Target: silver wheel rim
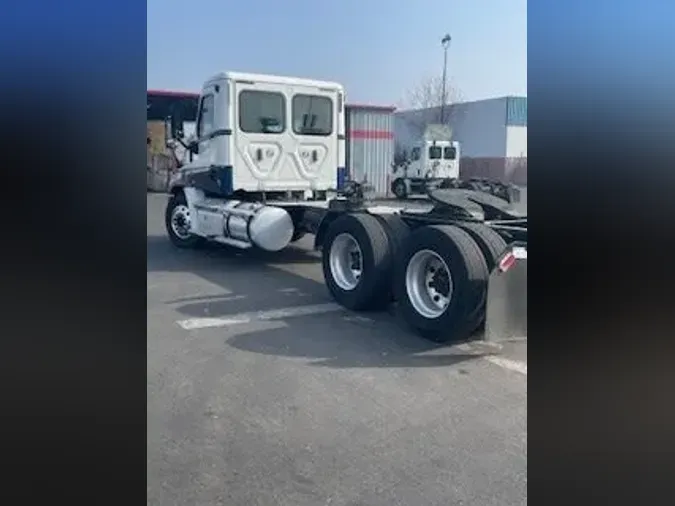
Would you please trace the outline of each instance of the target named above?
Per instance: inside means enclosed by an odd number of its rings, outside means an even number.
[[[354,290],[358,284],[363,270],[363,257],[362,252],[355,238],[351,235],[347,233],[342,233],[336,237],[331,246],[329,254],[329,264],[332,277],[335,282],[342,290],[349,291]]]
[[[452,298],[453,290],[453,283],[449,268],[443,259],[436,253],[430,250],[421,250],[414,254],[408,264],[405,278],[407,295],[414,309],[425,318],[432,319],[440,317],[446,310]]]
[[[191,238],[190,227],[190,215],[188,207],[184,205],[178,205],[172,210],[170,223],[172,231],[178,238],[185,240]]]

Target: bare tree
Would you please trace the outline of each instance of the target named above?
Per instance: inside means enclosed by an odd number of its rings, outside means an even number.
[[[440,113],[441,105],[445,103],[444,123],[451,125],[457,121],[460,110],[452,105],[462,102],[462,93],[447,80],[445,84],[445,98],[444,93],[443,81],[441,77],[431,77],[422,80],[414,87],[409,89],[400,105],[401,109],[410,111],[406,116],[406,122],[415,135],[421,135],[429,124],[440,123]]]

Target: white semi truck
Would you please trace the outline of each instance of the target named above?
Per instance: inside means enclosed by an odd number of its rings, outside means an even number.
[[[433,124],[427,126],[421,139],[404,152],[404,159],[392,164],[390,173],[391,191],[397,198],[402,199],[415,195],[426,195],[430,188],[444,188],[452,186],[454,182],[459,180],[460,143],[452,140],[452,132],[450,128],[444,125],[437,125]]]
[[[208,240],[238,248],[279,251],[308,233],[315,235],[315,248],[322,251],[324,280],[334,300],[352,311],[374,310],[395,302],[405,320],[427,338],[442,342],[466,338],[485,325],[485,338],[494,340],[526,335],[526,264],[527,218],[516,213],[506,201],[484,192],[454,189],[431,191],[429,209],[423,211],[371,205],[364,200],[361,186],[345,179],[345,141],[344,88],[337,83],[266,75],[226,72],[206,80],[199,101],[195,138],[187,142],[182,137],[182,118],[168,118],[169,140],[183,143],[191,155],[172,180],[165,219],[168,237],[178,248],[194,248]]]
[[[499,181],[493,181],[483,178],[472,178],[462,181],[460,174],[461,147],[459,142],[453,140],[452,131],[447,125],[435,124],[429,124],[420,139],[402,152],[403,157],[398,157],[391,166],[389,177],[391,182],[390,189],[396,198],[402,200],[415,196],[426,195],[431,191],[437,189],[467,189],[491,194],[510,202],[518,202],[520,198],[520,190],[514,185]]]

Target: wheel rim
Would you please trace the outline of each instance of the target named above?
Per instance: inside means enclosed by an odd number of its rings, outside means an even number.
[[[405,279],[407,295],[414,309],[425,318],[432,319],[440,317],[446,310],[452,298],[453,292],[453,283],[449,268],[443,259],[436,253],[430,250],[421,250],[414,254],[407,266]]]
[[[336,284],[343,290],[348,291],[355,289],[359,282],[363,269],[363,257],[362,252],[355,238],[351,235],[347,233],[342,233],[336,237],[331,246],[329,257],[329,264],[332,277]]]
[[[190,228],[190,215],[188,207],[184,205],[178,205],[172,210],[170,223],[172,231],[178,238],[186,240],[191,237]]]

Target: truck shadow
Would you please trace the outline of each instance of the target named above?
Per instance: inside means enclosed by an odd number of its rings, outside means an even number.
[[[280,264],[311,264],[320,262],[320,255],[310,249],[297,244],[292,244],[282,251],[274,253],[251,249],[246,251],[214,243],[209,243],[197,250],[179,250],[172,245],[166,236],[153,236],[147,235],[147,272],[160,271],[186,271],[186,261],[194,266],[201,266],[200,260],[213,259],[233,265],[244,266],[244,265],[257,266],[269,263]],[[302,239],[302,245],[308,244],[307,239]]]
[[[423,368],[453,366],[480,358],[474,354],[462,353],[428,342],[404,330],[388,328],[388,332],[381,330],[376,331],[360,328],[351,328],[348,322],[340,321],[329,331],[310,330],[307,322],[287,322],[281,322],[276,328],[260,331],[242,332],[227,340],[227,344],[241,351],[291,358],[305,359],[312,366],[344,369],[355,368]],[[380,327],[392,327],[382,319],[374,323]],[[336,315],[331,315],[330,319],[336,319]]]
[[[474,354],[459,353],[451,347],[441,346],[423,339],[412,332],[391,313],[353,313],[337,309],[326,313],[286,318],[258,323],[251,331],[251,325],[241,326],[235,325],[215,330],[223,332],[225,344],[241,351],[291,358],[306,359],[312,366],[337,368],[411,368],[451,366],[479,358]],[[266,264],[307,264],[303,269],[320,269],[320,257],[312,252],[294,246],[279,254],[250,253],[211,245],[201,250],[178,250],[171,245],[166,236],[148,236],[147,255],[147,272],[179,272],[197,275],[213,287],[223,287],[220,293],[175,294],[161,302],[187,318],[225,318],[243,313],[254,314],[262,311],[311,305],[333,303],[324,284]]]

